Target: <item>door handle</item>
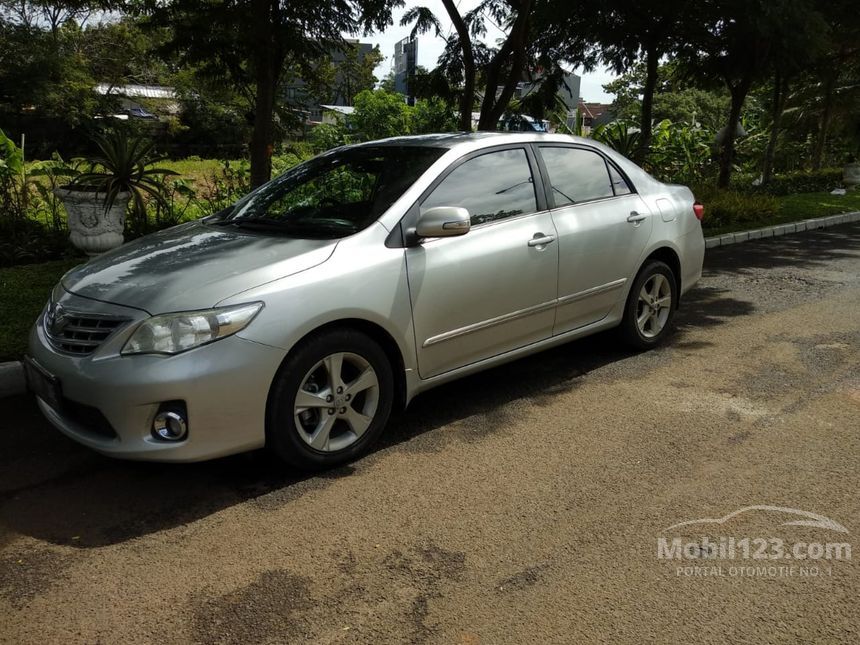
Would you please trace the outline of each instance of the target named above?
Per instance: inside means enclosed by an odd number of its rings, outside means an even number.
[[[533,238],[528,241],[528,247],[537,247],[546,245],[551,243],[555,241],[555,236],[551,235],[544,235],[541,233],[537,233]]]
[[[633,223],[638,223],[646,219],[647,215],[640,214],[636,211],[632,211],[627,218],[627,221]]]

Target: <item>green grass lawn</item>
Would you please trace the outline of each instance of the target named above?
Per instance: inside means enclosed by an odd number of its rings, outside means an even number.
[[[842,196],[837,196],[826,193],[809,193],[789,195],[778,198],[780,202],[780,210],[778,216],[782,223],[855,211],[860,211],[860,190],[853,190]]]
[[[212,159],[188,158],[180,160],[167,160],[154,164],[160,168],[166,168],[178,173],[184,179],[188,180],[196,190],[203,191],[212,178],[219,176],[224,164],[223,160]],[[239,161],[230,161],[231,166],[238,166]]]
[[[0,362],[20,359],[25,352],[29,330],[38,316],[49,297],[51,290],[65,272],[83,261],[79,258],[71,260],[61,260],[47,263],[0,268]]]
[[[842,196],[832,195],[828,192],[806,193],[775,197],[776,213],[763,212],[756,217],[746,218],[739,222],[723,223],[708,222],[708,204],[705,200],[705,218],[703,223],[704,235],[709,236],[753,229],[849,212],[860,211],[860,190],[853,190]]]

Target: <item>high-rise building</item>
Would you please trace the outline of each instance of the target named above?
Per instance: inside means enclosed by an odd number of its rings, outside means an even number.
[[[399,40],[395,45],[394,62],[394,79],[395,91],[405,95],[409,105],[414,105],[415,98],[412,94],[410,85],[416,71],[417,65],[417,39],[409,37]]]

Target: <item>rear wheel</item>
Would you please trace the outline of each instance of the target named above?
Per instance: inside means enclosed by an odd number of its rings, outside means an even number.
[[[637,276],[629,293],[620,330],[625,342],[637,349],[649,349],[661,343],[669,333],[677,306],[677,281],[670,267],[661,261],[654,260],[646,264]]]
[[[369,336],[350,330],[334,330],[309,339],[294,351],[278,372],[271,391],[267,419],[267,444],[282,460],[304,469],[317,469],[339,465],[364,454],[382,433],[391,411],[394,390],[392,370],[384,351]]]

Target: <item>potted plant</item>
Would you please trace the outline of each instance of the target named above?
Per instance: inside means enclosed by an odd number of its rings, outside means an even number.
[[[146,195],[163,204],[165,199],[164,176],[179,174],[169,169],[148,167],[156,160],[152,158],[153,142],[137,137],[130,137],[124,132],[115,131],[93,138],[100,153],[84,159],[85,171],[74,177],[70,183],[55,190],[67,210],[71,243],[89,255],[97,255],[123,244],[125,217],[129,202],[133,200],[132,212],[139,221],[146,221]]]

